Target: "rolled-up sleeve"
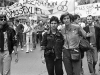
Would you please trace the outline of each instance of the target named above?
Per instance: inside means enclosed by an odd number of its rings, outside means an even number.
[[[79,31],[81,35],[82,36],[86,38],[86,34],[85,30],[81,27],[79,27]]]

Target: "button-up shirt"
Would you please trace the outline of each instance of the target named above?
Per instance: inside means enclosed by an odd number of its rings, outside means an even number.
[[[69,31],[65,30],[65,27],[63,27],[61,31],[64,37],[65,43],[64,41],[64,46],[66,49],[77,48],[79,45],[80,39],[81,39],[78,33],[79,29],[79,27],[77,26],[71,25],[71,29]]]
[[[91,31],[93,34],[94,35],[90,37],[90,43],[95,44],[96,44],[96,39],[95,34],[95,30],[94,26],[89,26],[90,33]]]

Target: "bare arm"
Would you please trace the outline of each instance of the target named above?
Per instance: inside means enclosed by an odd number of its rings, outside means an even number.
[[[79,32],[81,32],[81,35],[86,38],[87,35],[85,31],[82,27],[79,27]]]

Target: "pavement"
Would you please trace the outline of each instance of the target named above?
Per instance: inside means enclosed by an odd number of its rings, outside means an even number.
[[[25,46],[23,51],[21,51],[19,46],[18,51],[19,56],[18,54],[19,59],[18,63],[15,63],[15,58],[14,54],[12,54],[12,58],[11,69],[11,75],[48,75],[45,64],[42,63],[41,58],[42,50],[41,52],[40,48],[39,44],[38,44],[36,49],[31,52],[27,53],[26,52],[26,48]],[[83,63],[84,75],[90,75],[87,63],[86,53],[85,56],[83,60]],[[99,61],[96,66],[96,71],[97,75],[100,75],[100,72],[98,72],[99,64],[98,65]],[[64,75],[67,75],[65,71],[65,68],[64,71]],[[99,52],[99,56],[100,58],[100,54]],[[29,47],[32,48],[32,46]]]

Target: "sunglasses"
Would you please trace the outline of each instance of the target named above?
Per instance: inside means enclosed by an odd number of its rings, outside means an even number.
[[[6,19],[0,19],[0,21],[6,21]]]

